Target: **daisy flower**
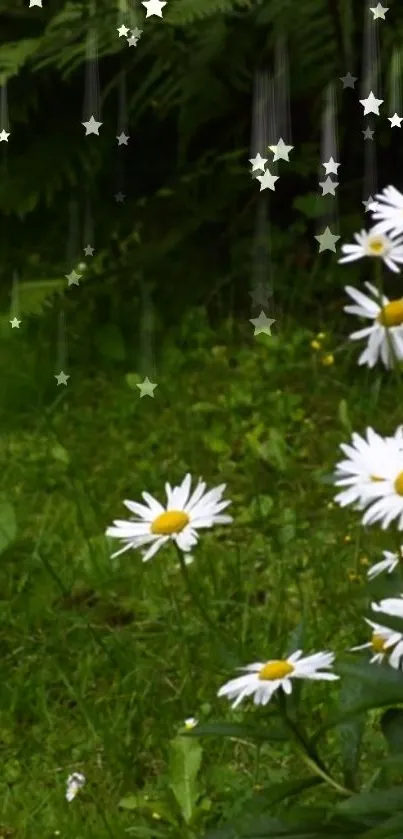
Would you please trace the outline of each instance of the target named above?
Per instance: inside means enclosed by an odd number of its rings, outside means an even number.
[[[395,617],[403,617],[403,594],[398,597],[394,598],[386,598],[382,600],[378,603],[371,603],[371,609],[376,612],[380,611],[383,613],[388,614]]]
[[[127,550],[150,546],[143,555],[143,561],[150,560],[167,541],[174,541],[179,549],[187,555],[198,541],[198,529],[210,528],[216,524],[224,524],[232,522],[231,516],[220,514],[232,501],[222,501],[222,496],[227,484],[221,485],[207,492],[205,483],[200,480],[191,495],[191,475],[187,474],[180,486],[172,488],[168,482],[165,486],[167,500],[164,506],[145,491],[141,495],[146,504],[125,500],[124,504],[137,518],[133,520],[115,520],[112,526],[107,528],[106,535],[123,541],[123,547],[111,556],[116,557]]]
[[[74,799],[78,792],[84,785],[86,781],[85,776],[81,773],[74,773],[68,776],[66,784],[66,799],[69,803]]]
[[[362,524],[366,526],[379,522],[382,529],[386,530],[393,521],[397,520],[397,526],[399,530],[403,529],[403,453],[400,448],[398,456],[394,457],[392,449],[389,449],[382,471],[382,480],[374,480],[363,487],[360,500],[366,509],[362,518]]]
[[[350,334],[350,340],[359,340],[363,338],[368,338],[367,347],[359,357],[358,364],[373,368],[379,357],[386,368],[392,367],[395,360],[403,360],[403,298],[390,301],[385,295],[381,297],[377,289],[370,282],[364,282],[367,288],[373,296],[373,299],[352,286],[346,286],[345,290],[354,301],[354,305],[345,306],[344,311],[373,321],[371,325]]]
[[[399,550],[400,556],[398,554],[388,551],[383,551],[384,558],[385,559],[375,564],[368,570],[367,574],[370,580],[374,579],[377,576],[385,571],[391,574],[403,559],[403,546],[401,546]]]
[[[184,725],[187,730],[190,730],[197,726],[198,722],[198,718],[190,717],[184,720]]]
[[[382,664],[387,659],[389,664],[396,669],[399,669],[403,656],[403,634],[396,631],[373,622],[365,618],[366,622],[372,627],[373,633],[370,641],[362,645],[356,646],[350,649],[354,651],[365,649],[370,649],[372,653],[370,663]]]
[[[358,233],[353,234],[358,244],[350,244],[342,245],[341,249],[345,256],[338,260],[339,263],[346,263],[360,259],[364,257],[376,257],[382,259],[388,268],[393,271],[399,273],[400,269],[396,263],[403,263],[403,238],[394,239],[372,228],[369,232],[362,230]]]
[[[403,195],[394,187],[390,185],[383,189],[382,193],[375,196],[377,200],[371,203],[368,208],[372,213],[373,219],[376,223],[373,228],[374,234],[383,234],[391,230],[392,234],[400,234],[403,230]]]
[[[232,704],[232,708],[237,707],[244,698],[253,694],[255,705],[265,705],[269,702],[276,690],[280,688],[287,694],[292,693],[292,678],[317,680],[321,679],[328,680],[334,680],[339,678],[335,673],[324,672],[334,664],[334,653],[321,652],[302,658],[302,650],[297,650],[285,660],[271,660],[267,662],[256,662],[244,667],[238,668],[247,674],[231,680],[222,686],[217,693],[218,697],[227,696],[231,700],[235,700]]]
[[[383,438],[371,428],[366,429],[366,440],[357,433],[352,434],[352,445],[343,444],[339,446],[348,459],[341,461],[336,465],[335,486],[348,487],[335,497],[335,501],[343,507],[354,502],[361,504],[363,493],[369,488],[381,486],[383,481],[387,480],[387,464],[400,463],[403,470],[403,444],[401,425],[392,437]]]

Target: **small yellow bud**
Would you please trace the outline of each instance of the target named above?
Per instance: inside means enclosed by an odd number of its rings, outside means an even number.
[[[344,538],[344,542],[346,542],[347,543],[351,541],[351,536],[347,534]]]
[[[330,366],[334,364],[334,357],[332,353],[328,353],[322,357],[321,361],[324,366]]]
[[[322,332],[320,332],[316,337],[318,338],[316,339],[323,341],[326,337],[326,333]]]
[[[313,339],[310,343],[310,346],[315,350],[319,350],[321,349],[321,345],[318,341],[314,340]]]
[[[368,566],[369,565],[369,561],[367,557],[363,557],[359,559],[360,563],[360,564],[364,566]]]
[[[350,582],[356,582],[360,581],[360,577],[357,573],[353,572],[348,572],[348,575],[347,575]]]

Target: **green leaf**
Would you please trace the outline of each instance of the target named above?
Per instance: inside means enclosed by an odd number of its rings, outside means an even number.
[[[299,210],[306,218],[311,219],[319,218],[322,212],[321,205],[319,198],[318,193],[308,193],[302,196],[298,196],[293,200],[292,205],[295,209]]]
[[[348,433],[350,436],[352,433],[352,426],[350,421],[348,412],[348,408],[346,400],[342,399],[339,403],[338,410],[338,415],[340,422],[343,427]]]
[[[266,441],[261,443],[257,447],[257,452],[260,458],[266,462],[271,464],[281,471],[285,471],[287,466],[287,446],[283,434],[277,429],[273,428],[269,429]]]
[[[282,742],[288,739],[286,732],[282,728],[281,721],[277,720],[278,730],[267,729],[261,726],[251,724],[237,723],[231,723],[216,721],[197,725],[193,730],[186,732],[185,737],[198,737],[211,736],[228,737],[240,740],[250,740],[254,742]]]
[[[130,795],[123,798],[118,802],[118,807],[132,811],[140,810],[149,812],[152,817],[154,813],[160,818],[172,825],[177,827],[177,821],[174,817],[169,806],[165,803],[157,799],[152,799],[147,796],[146,793],[140,793],[135,795]]]
[[[0,84],[4,84],[9,79],[17,74],[21,68],[26,62],[38,49],[40,41],[37,37],[32,39],[21,39],[15,42],[6,42],[1,45],[0,50]]]
[[[108,359],[115,361],[123,361],[126,357],[126,351],[121,331],[116,324],[110,323],[101,328],[96,337],[96,344],[101,354]]]
[[[370,709],[381,708],[403,702],[403,674],[388,666],[385,667],[364,662],[343,661],[336,664],[335,671],[343,678],[355,679],[362,686],[362,692],[346,697],[342,713],[331,716],[327,723],[321,726],[313,738],[312,742],[317,742],[324,732],[343,723],[348,719]]]
[[[284,800],[295,796],[299,796],[300,793],[316,785],[323,783],[323,779],[313,776],[309,778],[297,779],[275,783],[262,789],[251,801],[262,802],[265,808],[270,808]]]
[[[169,785],[180,808],[183,818],[188,825],[192,818],[199,793],[197,788],[196,779],[201,766],[202,754],[202,749],[199,743],[195,740],[188,739],[184,737],[180,736],[171,741],[170,746],[170,753],[168,770],[169,780]]]
[[[45,306],[51,303],[51,299],[54,294],[63,290],[66,284],[65,280],[59,279],[48,279],[44,280],[38,280],[34,281],[20,282],[18,288],[18,299],[19,313],[22,315],[35,315],[42,314]]]
[[[403,753],[403,710],[399,708],[390,708],[382,716],[380,722],[381,730],[388,744],[390,755],[398,755]]]
[[[361,839],[402,839],[403,833],[403,815],[399,813],[392,816],[380,825],[375,827],[360,835]]]
[[[403,810],[403,790],[401,786],[397,786],[382,790],[374,789],[360,793],[340,802],[336,806],[335,811],[352,818],[377,814],[388,814],[396,810]]]
[[[140,383],[141,379],[139,375],[139,374],[132,372],[125,374],[125,378],[126,382],[131,389],[135,390],[138,384]]]
[[[341,751],[344,782],[347,787],[355,789],[358,785],[357,773],[360,756],[362,740],[364,734],[366,718],[365,714],[360,714],[355,717],[350,717],[338,727],[338,734]],[[365,693],[365,687],[363,683],[354,678],[345,677],[341,683],[339,697],[339,710],[341,714],[353,704],[363,700]]]
[[[17,532],[17,525],[15,513],[13,506],[7,501],[0,501],[0,554],[4,552],[15,540]]]
[[[70,463],[70,459],[69,455],[67,451],[64,447],[59,444],[53,446],[50,452],[54,459],[62,462],[67,465]]]

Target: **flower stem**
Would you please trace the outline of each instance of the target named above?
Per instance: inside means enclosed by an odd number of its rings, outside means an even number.
[[[306,737],[302,731],[290,718],[287,713],[285,697],[279,692],[279,706],[282,716],[285,725],[291,734],[296,744],[301,757],[306,764],[316,774],[339,793],[345,796],[353,795],[352,791],[344,787],[331,777],[321,759],[314,748],[310,746]]]
[[[190,596],[204,620],[205,623],[212,632],[216,635],[222,635],[221,631],[210,617],[194,588],[191,582],[188,570],[182,551],[175,545],[178,557],[180,569],[187,589]]]

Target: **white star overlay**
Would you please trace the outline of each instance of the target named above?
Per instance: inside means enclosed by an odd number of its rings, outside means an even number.
[[[271,336],[271,332],[270,329],[272,324],[275,323],[275,320],[267,317],[262,309],[258,318],[250,319],[250,321],[253,325],[255,327],[254,332],[255,336],[261,333],[267,334]]]
[[[140,398],[146,396],[150,396],[154,399],[154,390],[158,385],[150,381],[148,377],[146,377],[143,382],[137,385],[140,391]]]
[[[265,164],[267,163],[267,159],[263,158],[259,153],[254,157],[256,158],[249,159],[249,161],[252,165],[252,172],[257,171],[255,170],[260,170],[264,171]]]
[[[336,235],[332,234],[330,228],[327,226],[322,234],[315,236],[315,238],[319,243],[319,253],[320,253],[326,250],[331,250],[332,252],[336,252],[335,242],[340,239],[340,235]]]
[[[54,376],[56,378],[58,386],[62,384],[67,386],[67,382],[70,377],[70,375],[65,373],[63,370],[60,373]]]
[[[397,113],[396,113],[391,117],[387,117],[391,124],[391,127],[401,127],[401,123],[403,119],[403,117],[399,117]]]
[[[93,114],[88,121],[80,123],[85,127],[86,131],[85,137],[91,134],[95,134],[99,137],[99,128],[104,123],[96,121]]]
[[[360,100],[360,104],[362,104],[364,108],[364,116],[370,113],[375,113],[373,114],[379,115],[379,107],[383,102],[385,100],[377,99],[371,90],[369,95],[366,99]]]
[[[385,14],[388,10],[389,12],[389,7],[383,7],[379,1],[376,7],[370,7],[369,12],[370,10],[373,14],[373,18],[374,20],[379,19],[385,20]]]
[[[274,187],[275,182],[279,179],[279,176],[273,176],[268,168],[263,175],[258,175],[257,178],[261,183],[260,190],[261,191],[268,188],[275,192],[275,185]]]
[[[273,162],[277,161],[281,159],[289,162],[289,153],[294,147],[290,145],[285,144],[281,137],[276,145],[268,146],[269,150],[274,153]]]
[[[166,2],[162,2],[162,0],[143,0],[142,4],[146,9],[147,13],[146,18],[153,16],[163,17],[162,13],[162,9],[166,4]]]
[[[319,184],[322,188],[322,197],[328,194],[335,196],[335,190],[339,184],[338,182],[333,182],[329,175],[324,182],[319,182]]]
[[[340,163],[335,162],[332,156],[331,158],[330,156],[329,161],[322,163],[325,169],[325,173],[326,175],[335,174],[337,175],[337,171],[340,165]]]

